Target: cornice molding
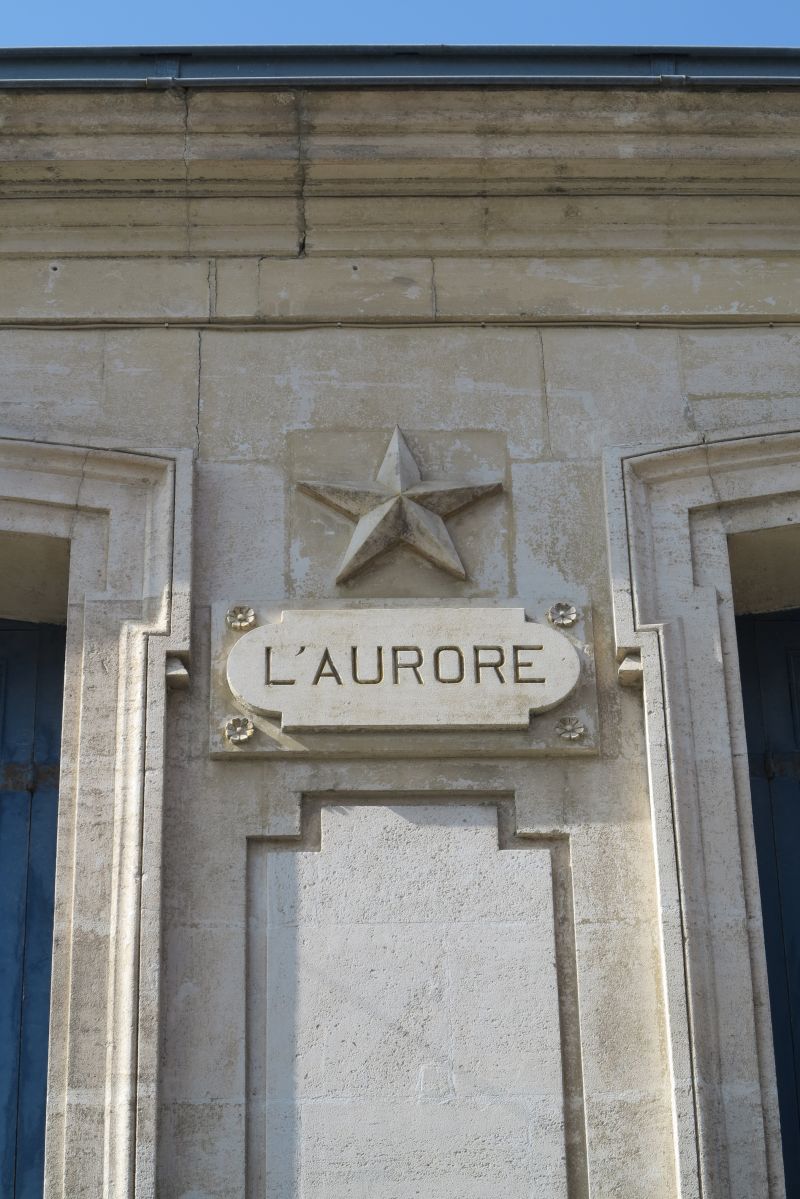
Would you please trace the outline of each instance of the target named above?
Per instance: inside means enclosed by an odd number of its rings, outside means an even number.
[[[339,88],[320,91],[284,89],[47,92],[0,90],[0,195],[237,196],[479,195],[576,194],[793,194],[800,186],[800,90],[772,88],[767,105],[761,92],[548,89],[542,92],[524,88],[438,90],[422,87],[373,91]]]

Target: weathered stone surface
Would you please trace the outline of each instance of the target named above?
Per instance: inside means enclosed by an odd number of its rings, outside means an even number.
[[[448,318],[608,319],[651,320],[709,316],[734,320],[757,316],[767,319],[797,318],[800,259],[789,255],[780,258],[754,256],[685,258],[616,256],[609,260],[600,258],[559,258],[470,260],[465,258],[440,258],[435,261],[436,314]]]
[[[285,544],[284,528],[286,497],[285,478],[274,465],[255,462],[226,463],[205,461],[199,464],[197,480],[198,523],[204,534],[198,539],[196,595],[200,603],[230,601],[231,587],[235,585],[236,602],[256,596],[280,602],[286,591]],[[247,545],[247,568],[243,565],[242,545]]]
[[[594,196],[522,195],[489,195],[415,196],[412,204],[406,196],[308,196],[305,203],[307,253],[405,255],[424,253],[436,256],[463,255],[547,255],[553,253],[718,253],[766,251],[795,252],[800,224],[793,197],[657,195]]]
[[[795,329],[763,329],[750,331],[743,338],[734,330],[717,331],[707,330],[681,332],[680,337],[686,392],[691,402],[706,399],[791,398],[797,400],[800,393],[800,379],[798,375],[798,359],[800,355],[800,336]]]
[[[597,593],[606,586],[606,563],[602,543],[602,483],[599,462],[548,461],[534,464],[516,464],[511,471],[514,501],[514,571],[520,593],[535,579],[538,586],[547,588],[560,599],[570,600],[572,580],[578,579]],[[581,445],[573,443],[577,451]]]
[[[174,448],[193,447],[196,441],[198,337],[193,331],[155,329],[55,332],[45,338],[33,330],[0,330],[0,353],[4,367],[0,373],[0,427],[6,435],[56,441],[138,448],[162,446]]]
[[[297,429],[331,437],[356,429],[365,440],[357,445],[350,436],[327,456],[321,443],[313,454],[303,454],[296,441],[290,451],[304,471],[324,472],[326,464],[363,465],[374,436],[376,458],[386,448],[380,442],[397,423],[412,441],[415,429],[437,431],[440,463],[422,463],[423,467],[455,465],[459,456],[477,458],[466,435],[472,431],[503,433],[513,457],[538,458],[545,452],[545,418],[542,389],[540,340],[535,329],[326,329],[267,332],[216,331],[203,334],[203,367],[201,383],[201,455],[213,459],[283,461],[287,431]]]
[[[789,428],[800,420],[800,372],[797,367],[800,342],[796,329],[751,331],[746,339],[739,339],[733,331],[702,331],[681,333],[681,347],[686,393],[696,425],[701,429],[720,430],[757,424],[779,424]]]
[[[612,184],[617,192],[700,193],[781,195],[796,187],[800,117],[793,89],[773,90],[766,106],[757,92],[675,90],[666,101],[662,90],[548,88],[546,104],[533,103],[527,89],[420,89],[210,90],[75,94],[65,106],[62,92],[5,91],[0,112],[4,126],[0,177],[10,188],[23,182],[49,192],[65,183],[111,183],[146,192],[155,185],[180,194],[189,182],[225,193],[258,185],[296,196],[302,192],[364,195],[529,194],[533,185],[594,194]]]
[[[682,393],[677,338],[675,331],[583,329],[579,330],[549,329],[543,332],[544,366],[553,453],[569,458],[594,458],[610,445],[645,445],[664,437],[674,437],[679,431],[692,432],[692,417]]]
[[[21,322],[28,318],[49,320],[88,316],[108,321],[117,318],[137,319],[153,322],[161,319],[204,318],[209,315],[209,265],[207,260],[165,259],[83,259],[64,258],[56,260],[5,260],[0,263],[0,318]]]
[[[249,285],[242,290],[227,279],[227,263],[220,263],[218,270],[219,288],[216,313],[225,318],[236,317],[323,319],[430,318],[434,310],[432,267],[430,261],[415,259],[404,260],[303,258],[289,259],[251,259],[233,266],[238,278],[249,279]],[[252,288],[255,288],[256,308],[252,307]]]
[[[297,204],[290,198],[271,197],[159,198],[92,197],[82,199],[0,199],[0,253],[56,257],[63,255],[133,256],[152,253],[169,254],[290,254],[298,248]]]

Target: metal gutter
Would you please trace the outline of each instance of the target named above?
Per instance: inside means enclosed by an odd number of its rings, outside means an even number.
[[[0,50],[0,89],[111,89],[263,87],[504,86],[770,88],[800,86],[800,49],[705,48],[413,46],[378,47],[277,46],[273,47],[25,49]]]

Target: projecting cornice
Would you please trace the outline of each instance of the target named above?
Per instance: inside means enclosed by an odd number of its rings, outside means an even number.
[[[800,239],[800,88],[770,90],[523,87],[495,88],[170,89],[66,91],[0,90],[0,254],[15,256],[136,255],[295,257],[530,257],[637,255],[795,256]]]
[[[475,195],[698,194],[794,194],[800,187],[800,89],[718,90],[463,88],[452,90],[408,88],[279,90],[46,91],[0,91],[0,185],[6,195],[274,196]]]

